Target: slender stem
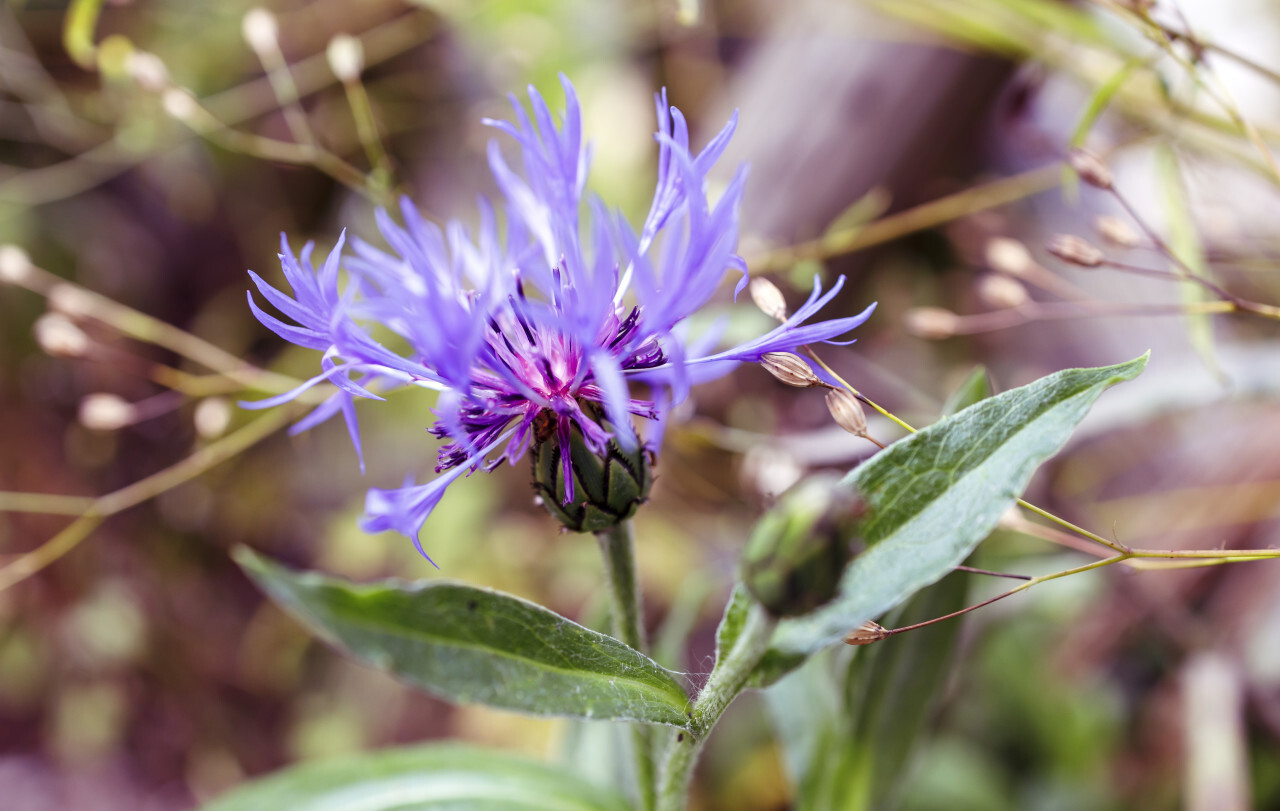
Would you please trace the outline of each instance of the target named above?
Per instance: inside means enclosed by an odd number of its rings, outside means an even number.
[[[634,553],[634,539],[631,522],[626,521],[596,535],[601,549],[610,586],[612,625],[615,636],[634,649],[644,651],[646,643],[640,608],[640,593]],[[655,805],[654,731],[647,725],[635,724],[632,728],[637,783],[641,809],[651,811]]]
[[[694,768],[708,734],[730,703],[744,688],[752,672],[767,649],[776,622],[757,604],[753,603],[738,639],[723,660],[718,663],[696,701],[691,713],[687,732],[677,733],[669,744],[659,778],[657,811],[682,811],[686,808],[689,788]]]

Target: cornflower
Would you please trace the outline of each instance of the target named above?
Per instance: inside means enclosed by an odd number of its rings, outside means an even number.
[[[354,255],[344,258],[345,231],[319,268],[312,263],[312,242],[296,257],[282,234],[280,257],[292,297],[250,272],[255,287],[291,324],[262,310],[249,292],[249,305],[260,322],[291,343],[321,351],[321,373],[288,393],[245,405],[256,409],[276,406],[325,381],[337,387],[333,395],[292,428],[299,433],[341,412],[364,470],[354,399],[383,399],[375,390],[411,386],[438,391],[430,433],[445,441],[438,451],[434,480],[368,492],[361,526],[368,532],[395,530],[409,537],[425,556],[417,534],[450,485],[464,474],[520,461],[529,449],[556,442],[566,505],[577,497],[569,447],[577,441],[598,458],[615,449],[655,455],[670,411],[686,397],[690,385],[771,353],[835,339],[867,320],[875,305],[854,316],[807,323],[842,288],[843,276],[824,294],[818,279],[805,305],[766,335],[728,349],[712,351],[717,334],[688,341],[686,319],[707,303],[729,270],[742,273],[734,297],[747,284],[747,264],[736,252],[745,165],[713,204],[707,197],[707,173],[724,151],[737,125],[737,112],[696,156],[690,150],[687,122],[677,108],[668,106],[665,90],[655,95],[659,165],[652,205],[639,231],[585,190],[590,151],[583,142],[580,107],[572,84],[561,76],[567,106],[559,125],[537,90],[528,88],[532,117],[513,95],[514,122],[485,120],[519,144],[523,172],[512,170],[496,143],[489,143],[488,162],[504,199],[497,211],[483,198],[475,231],[454,220],[442,228],[424,219],[407,198],[401,200],[402,225],[381,209],[376,220],[389,252],[355,239]],[[406,351],[395,351],[374,338],[374,326],[396,335]],[[648,423],[643,442],[633,427],[633,417]],[[645,386],[645,398],[632,396],[636,384]],[[349,280],[340,285],[339,266],[345,266]]]

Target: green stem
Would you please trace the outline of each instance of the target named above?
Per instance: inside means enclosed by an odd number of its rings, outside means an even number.
[[[639,586],[634,553],[634,538],[630,521],[626,521],[596,535],[603,557],[610,585],[612,625],[615,636],[634,649],[643,651],[646,646],[644,629],[641,619]],[[646,725],[636,724],[633,728],[633,742],[639,798],[642,811],[652,811],[655,805],[655,778],[652,728]]]
[[[691,713],[687,732],[677,733],[668,746],[658,785],[658,811],[683,811],[686,807],[693,770],[709,732],[732,701],[744,688],[752,672],[766,651],[776,623],[761,606],[753,603],[737,640],[722,661],[717,663],[706,685],[699,694]]]

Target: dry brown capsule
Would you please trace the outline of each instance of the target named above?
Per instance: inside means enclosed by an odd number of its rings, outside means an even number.
[[[762,355],[761,364],[767,371],[784,384],[799,388],[808,388],[818,386],[821,382],[807,362],[795,354],[784,352],[773,352]]]
[[[1113,177],[1109,168],[1097,155],[1082,149],[1071,149],[1068,158],[1068,162],[1084,182],[1097,188],[1109,190],[1113,187]]]
[[[859,646],[871,644],[886,638],[890,635],[887,629],[875,622],[868,620],[845,636],[844,641],[847,645]]]
[[[1091,268],[1099,266],[1105,257],[1102,251],[1085,240],[1077,236],[1066,234],[1060,234],[1055,236],[1047,243],[1046,248],[1048,252],[1062,261],[1079,266]]]
[[[830,390],[826,396],[826,403],[829,411],[836,422],[843,429],[856,436],[867,437],[867,423],[864,409],[857,397],[846,389],[841,388]]]
[[[935,340],[949,338],[956,334],[959,318],[955,313],[942,308],[925,306],[913,308],[907,311],[904,318],[906,329],[912,334],[922,338]]]
[[[770,281],[762,277],[757,277],[750,280],[749,291],[755,305],[768,316],[780,322],[784,322],[787,318],[787,309],[785,299],[780,290]]]

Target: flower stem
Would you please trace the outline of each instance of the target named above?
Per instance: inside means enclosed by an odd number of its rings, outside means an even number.
[[[744,688],[752,672],[766,651],[776,622],[758,605],[753,603],[738,639],[713,671],[706,685],[699,694],[691,713],[687,732],[676,733],[669,743],[659,779],[657,805],[658,811],[682,811],[686,808],[689,788],[694,768],[708,734],[730,703]]]
[[[643,651],[646,644],[640,609],[640,594],[634,552],[634,538],[630,521],[625,521],[597,535],[610,585],[612,623],[615,636],[634,649]],[[652,728],[637,723],[633,728],[633,742],[639,798],[641,811],[652,811],[655,805],[655,780],[653,739]]]

